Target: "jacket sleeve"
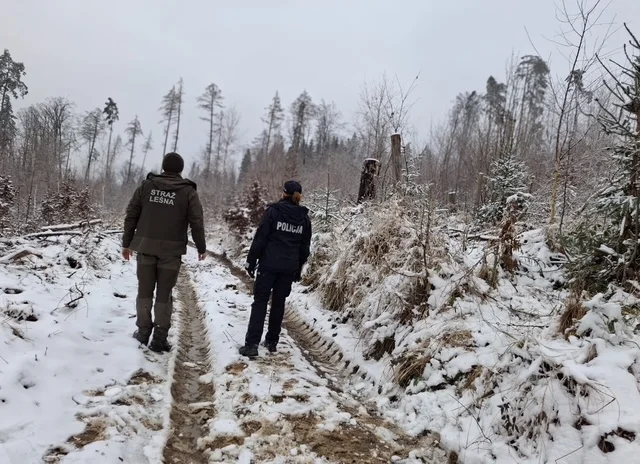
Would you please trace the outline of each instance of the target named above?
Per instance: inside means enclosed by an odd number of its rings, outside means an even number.
[[[300,248],[300,270],[304,266],[308,259],[310,254],[310,247],[312,235],[312,227],[310,219],[307,217],[305,226],[304,231],[303,240],[302,244]]]
[[[141,213],[142,207],[141,194],[142,196],[142,186],[139,186],[134,193],[127,207],[124,223],[124,232],[122,240],[122,244],[123,248],[129,248],[134,237],[138,222]]]
[[[246,261],[253,267],[255,267],[256,263],[262,254],[267,245],[271,230],[271,225],[273,214],[273,208],[268,208],[264,214],[261,222],[256,232]]]
[[[203,209],[196,190],[195,189],[189,194],[188,211],[188,220],[191,230],[192,237],[197,249],[198,253],[202,254],[206,253],[206,244]]]

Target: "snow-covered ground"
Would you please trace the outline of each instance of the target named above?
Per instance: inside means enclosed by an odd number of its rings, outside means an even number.
[[[168,401],[166,386],[168,355],[159,356],[142,349],[131,337],[134,328],[136,286],[135,262],[123,263],[116,237],[94,233],[56,236],[43,239],[18,240],[2,244],[0,255],[22,250],[33,252],[16,261],[9,259],[0,265],[0,426],[0,462],[10,464],[46,462],[83,463],[90,462],[158,462],[165,438],[163,427],[167,419]]]
[[[238,348],[242,345],[250,311],[251,299],[244,284],[218,263],[214,262],[203,272],[193,272],[195,284],[207,322],[211,345],[213,371],[211,377],[215,387],[215,418],[209,424],[209,436],[203,439],[202,445],[214,449],[211,458],[216,462],[263,462],[286,463],[337,462],[387,462],[391,459],[404,463],[439,462],[437,449],[421,450],[419,440],[410,446],[393,432],[394,425],[372,415],[352,396],[337,386],[313,364],[285,330],[277,354],[270,354],[263,348],[258,359],[250,361],[238,355]]]
[[[640,348],[638,299],[616,288],[584,300],[568,292],[562,256],[549,250],[544,230],[532,230],[519,235],[520,248],[513,252],[519,267],[512,275],[499,268],[492,286],[494,238],[487,234],[469,237],[455,231],[455,218],[433,224],[426,305],[414,299],[420,288],[415,286],[421,253],[419,230],[406,211],[355,209],[346,225],[339,224],[335,231],[314,236],[314,254],[307,280],[313,287],[295,286],[287,310],[306,321],[318,333],[341,348],[345,361],[365,372],[368,380],[349,384],[363,405],[374,404],[379,412],[415,437],[426,431],[438,431],[445,449],[455,452],[462,464],[515,463],[601,464],[638,461],[640,450]],[[240,265],[244,257],[240,246],[223,233],[214,244]],[[565,314],[578,318],[577,324],[570,319],[563,333],[559,328]]]
[[[194,250],[190,250],[177,290],[172,341],[179,348],[162,356],[139,346],[131,337],[135,320],[135,261],[123,263],[117,234],[84,231],[62,235],[4,241],[0,251],[0,289],[3,293],[0,335],[0,462],[9,464],[30,462],[91,463],[155,463],[204,462],[317,463],[361,462],[440,463],[445,457],[432,437],[409,438],[392,422],[364,407],[353,393],[342,388],[335,378],[322,370],[285,330],[278,354],[263,352],[257,360],[242,359],[238,353],[248,321],[251,299],[247,286],[218,261],[197,262]],[[188,330],[194,315],[202,318],[204,330]],[[183,373],[197,370],[196,387]],[[191,437],[198,425],[205,421],[204,433]],[[21,259],[12,258],[24,249]],[[215,389],[198,388],[198,383]]]
[[[122,262],[117,234],[86,232],[0,242],[0,462],[141,463],[180,462],[180,451],[194,433],[193,420],[203,423],[189,451],[201,450],[203,462],[321,463],[326,462],[401,462],[520,463],[599,464],[635,461],[640,451],[640,373],[639,300],[617,288],[580,302],[565,289],[561,257],[549,251],[543,230],[528,231],[520,236],[521,248],[515,254],[520,268],[512,275],[500,271],[493,287],[486,264],[487,241],[461,243],[458,237],[441,238],[447,251],[429,270],[428,313],[422,305],[406,311],[415,275],[401,267],[412,250],[412,234],[403,229],[386,253],[386,266],[397,271],[375,274],[368,255],[359,262],[362,244],[377,245],[376,230],[353,221],[353,240],[338,242],[328,234],[317,239],[315,253],[329,261],[312,269],[313,289],[297,284],[288,303],[287,325],[277,355],[262,349],[260,358],[250,361],[239,356],[252,302],[246,280],[235,277],[229,264],[218,258],[199,263],[190,249],[176,295],[176,316],[171,340],[182,348],[161,356],[140,347],[133,339],[136,285],[135,262]],[[340,296],[343,306],[327,309],[327,290],[335,291],[336,278],[350,293]],[[196,369],[197,402],[188,400],[193,386],[175,372]],[[576,322],[559,331],[562,316],[573,303]],[[182,424],[172,419],[179,399],[188,419]],[[212,249],[220,253],[233,243],[227,237],[213,243]],[[237,245],[228,254],[238,265],[243,259]],[[195,316],[203,329],[183,331]],[[171,396],[182,389],[186,397],[172,400]]]
[[[330,335],[348,357],[368,371],[377,385],[384,385],[382,396],[369,384],[369,397],[387,417],[403,425],[409,434],[418,434],[426,430],[439,430],[444,448],[456,451],[464,464],[553,462],[565,464],[636,462],[640,449],[640,393],[640,338],[621,316],[637,307],[637,299],[616,289],[583,303],[587,314],[565,338],[558,331],[558,323],[570,298],[563,286],[564,274],[556,256],[547,249],[545,232],[537,229],[520,235],[522,249],[515,254],[522,266],[512,277],[502,272],[494,289],[480,276],[485,243],[468,244],[464,251],[454,239],[447,244],[450,253],[463,259],[441,261],[430,275],[429,315],[402,324],[396,310],[387,309],[397,295],[403,298],[403,279],[391,274],[372,286],[377,289],[353,305],[348,295],[341,311],[327,311],[320,295],[297,288],[290,300],[290,308],[322,332]],[[393,338],[393,343],[377,362],[370,355],[374,342]],[[398,395],[397,383],[404,371],[413,371]],[[351,277],[361,263],[353,262],[343,272]]]

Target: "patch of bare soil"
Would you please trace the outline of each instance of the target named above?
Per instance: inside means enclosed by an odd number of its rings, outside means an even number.
[[[75,449],[80,449],[92,443],[107,439],[106,431],[107,427],[107,423],[103,420],[99,418],[87,418],[87,424],[83,432],[72,436],[66,442],[65,446],[57,446],[50,449],[43,458],[44,463],[58,463],[65,456]]]
[[[150,373],[140,369],[134,373],[128,381],[128,385],[140,385],[145,383],[150,385],[154,384],[158,384],[162,382],[162,380],[155,377]]]
[[[107,425],[103,420],[95,419],[88,423],[84,431],[69,438],[67,442],[73,445],[77,448],[82,448],[89,444],[107,439],[105,431],[106,432]]]
[[[206,424],[213,415],[213,384],[201,384],[198,379],[211,370],[208,338],[202,313],[198,305],[195,291],[186,274],[182,273],[177,286],[179,300],[181,304],[180,315],[178,350],[171,390],[173,401],[170,417],[170,434],[163,455],[165,464],[204,464],[210,461],[198,447],[198,439],[207,434]]]

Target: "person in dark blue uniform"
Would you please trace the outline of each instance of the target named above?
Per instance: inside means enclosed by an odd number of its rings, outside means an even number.
[[[285,309],[285,302],[291,291],[292,283],[301,279],[301,271],[309,256],[312,231],[307,207],[300,206],[302,195],[302,186],[296,181],[287,181],[284,186],[281,200],[269,205],[255,234],[245,265],[245,269],[251,277],[255,277],[254,296],[249,324],[244,345],[239,351],[242,356],[253,357],[258,356],[258,346],[262,337],[269,298],[272,297],[271,308],[267,333],[265,337],[264,346],[272,353],[276,352]]]

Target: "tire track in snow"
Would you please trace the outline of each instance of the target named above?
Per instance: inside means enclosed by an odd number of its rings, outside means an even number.
[[[300,316],[294,309],[287,305],[283,325],[287,332],[301,348],[304,356],[332,386],[334,390],[342,391],[338,383],[355,384],[365,381],[375,385],[376,381],[363,369],[358,364],[354,363],[345,356],[340,346],[331,339],[322,334]],[[229,271],[245,285],[247,293],[252,294],[253,282],[246,274],[244,270],[238,268],[227,256],[208,251],[208,254]]]
[[[357,399],[340,388],[349,384],[353,385],[364,381],[376,383],[361,367],[347,359],[339,345],[321,334],[288,306],[285,316],[284,325],[288,335],[300,348],[302,354],[306,360],[328,384],[332,396],[342,409],[357,419],[358,427],[348,431],[353,444],[361,440],[369,443],[378,450],[377,455],[382,458],[390,459],[392,455],[403,455],[411,460],[396,460],[396,462],[419,462],[436,464],[447,461],[447,453],[440,448],[437,434],[417,437],[409,437],[399,427],[378,415],[377,411],[365,409]],[[234,265],[227,256],[208,251],[209,255],[245,285],[247,293],[252,293],[252,281],[243,270]],[[338,462],[372,462],[371,455],[363,460],[362,456],[354,453],[349,461],[343,461],[347,456],[342,454]],[[334,446],[343,437],[334,435]],[[332,437],[326,437],[329,442]]]
[[[163,454],[165,464],[204,464],[210,461],[199,445],[200,438],[207,435],[207,422],[214,414],[212,401],[214,392],[211,382],[201,382],[200,377],[211,371],[211,362],[208,336],[202,312],[197,303],[197,295],[186,271],[182,270],[177,286],[178,299],[180,303],[179,316],[177,356],[171,386],[172,401],[169,436]]]

